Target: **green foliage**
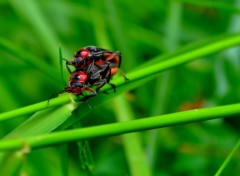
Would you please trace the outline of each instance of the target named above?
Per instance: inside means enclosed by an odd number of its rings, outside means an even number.
[[[196,1],[191,0],[165,1],[118,1],[108,0],[98,1],[88,0],[83,2],[71,1],[11,1],[1,1],[0,58],[1,82],[0,93],[0,130],[0,175],[56,175],[185,175],[236,175],[240,172],[239,153],[239,126],[240,72],[239,47],[234,47],[240,44],[239,23],[239,0],[231,1]],[[85,102],[74,102],[82,99],[66,93],[48,101],[49,97],[64,89],[69,77],[67,70],[59,64],[59,58],[70,59],[76,50],[86,45],[94,45],[122,52],[122,67],[130,81],[125,81],[120,74],[115,76],[111,82],[117,85],[117,92],[113,93],[109,85],[104,86],[100,91],[108,91],[109,95],[101,93]]]

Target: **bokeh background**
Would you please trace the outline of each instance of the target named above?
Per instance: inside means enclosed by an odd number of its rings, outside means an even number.
[[[4,112],[46,100],[53,94],[63,89],[68,80],[67,76],[62,82],[58,57],[58,48],[62,48],[64,58],[71,59],[73,54],[81,47],[101,43],[110,42],[113,50],[118,50],[122,52],[122,69],[127,73],[157,56],[175,51],[183,46],[222,34],[240,32],[240,0],[223,0],[219,1],[209,0],[198,1],[190,0],[152,0],[146,1],[130,0],[101,0],[97,1],[91,0],[52,0],[48,1],[40,0],[33,1],[29,0],[0,0],[0,112]],[[195,61],[164,72],[157,78],[125,94],[125,96],[131,104],[135,117],[140,118],[192,109],[238,103],[240,98],[240,71],[239,46],[200,58]],[[146,160],[153,175],[213,175],[234,146],[239,135],[240,127],[239,116],[230,118],[165,128],[141,132],[142,145],[146,155]],[[129,175],[129,168],[120,136],[90,140],[95,166],[93,170],[93,175],[112,175],[116,176]],[[39,170],[48,175],[61,175],[58,151],[52,148],[48,148],[34,151],[28,156],[25,167],[33,175],[39,175]],[[108,123],[117,121],[110,101],[97,109],[89,113],[81,122],[83,126],[89,126]],[[240,171],[240,155],[239,150],[224,171],[224,175],[237,175]],[[0,124],[0,137],[4,136],[28,117],[21,117]],[[80,165],[74,154],[75,144],[69,145],[71,173],[82,173]],[[105,29],[107,36],[96,35],[100,29]],[[81,113],[80,107],[75,113]]]

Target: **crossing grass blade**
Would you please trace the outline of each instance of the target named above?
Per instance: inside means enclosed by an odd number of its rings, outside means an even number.
[[[59,59],[60,73],[63,86],[65,86],[66,83],[65,82],[63,71],[63,61],[62,50],[60,46],[59,49]]]
[[[224,168],[228,165],[230,161],[233,157],[234,155],[237,151],[238,149],[239,151],[240,145],[240,139],[239,139],[234,147],[230,153],[219,168],[219,169],[215,175],[215,176],[219,176],[222,175]]]
[[[209,108],[197,109],[169,114],[164,115],[160,116],[148,117],[141,119],[124,122],[119,123],[115,123],[79,129],[56,132],[52,133],[26,137],[23,139],[19,138],[13,139],[5,139],[0,141],[0,151],[11,150],[18,149],[22,147],[23,143],[27,143],[31,148],[36,148],[50,146],[63,143],[74,141],[84,140],[93,138],[110,136],[151,129],[159,128],[187,123],[196,122],[229,117],[240,114],[240,104],[231,104],[233,105],[228,105]]]

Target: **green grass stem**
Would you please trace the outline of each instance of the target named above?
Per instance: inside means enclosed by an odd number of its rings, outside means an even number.
[[[146,161],[146,157],[144,153],[143,144],[141,137],[139,133],[132,133],[130,134],[126,134],[122,135],[123,144],[131,175],[134,176],[144,175],[145,176],[150,176],[151,174],[150,170]],[[115,112],[118,122],[122,122],[127,121],[134,120],[134,114],[130,105],[124,98],[123,96],[118,96],[113,100]]]
[[[234,147],[228,156],[224,161],[215,175],[216,176],[220,176],[222,173],[224,169],[233,157],[233,156],[240,147],[240,139],[239,139]]]
[[[10,111],[3,113],[0,114],[0,121],[11,119],[17,117],[24,115],[30,114],[41,110],[51,108],[53,107],[62,105],[67,103],[71,101],[71,99],[70,94],[65,94],[63,95],[58,97],[50,100],[49,101],[45,101],[31,105],[21,108]]]
[[[136,176],[141,175],[150,176],[151,174],[145,159],[143,149],[141,143],[141,139],[138,133],[133,133],[131,134],[127,134],[122,136],[126,157],[128,161],[129,169],[131,173],[132,176]],[[94,10],[92,15],[94,24],[95,34],[99,45],[108,48],[113,48],[110,46],[112,46],[107,33],[105,29],[104,30],[105,24],[106,26],[105,21],[102,21],[103,17],[102,19],[100,15],[99,8],[100,4],[95,2],[94,1],[95,12]],[[123,97],[120,96],[113,100],[113,102],[115,105],[114,107],[118,122],[133,120],[134,119],[132,110],[131,109],[130,105],[128,105],[127,101],[125,101]],[[116,10],[114,10],[114,6],[112,2],[109,2],[110,8],[112,12],[112,21],[116,21],[117,20],[116,16]],[[117,36],[121,36],[121,32],[117,32],[116,29],[118,30],[122,27],[116,25],[115,27],[113,24],[116,37]],[[120,39],[119,42],[123,43],[124,39]],[[99,19],[95,18],[98,17]]]
[[[0,143],[0,151],[17,149],[21,148],[24,144],[28,144],[31,148],[39,148],[68,142],[89,139],[99,137],[111,136],[116,135],[139,131],[152,129],[170,126],[182,124],[186,123],[202,121],[220,118],[227,117],[234,115],[240,114],[240,104],[231,104],[233,105],[228,105],[216,107],[201,109],[197,109],[188,111],[180,112],[159,116],[152,117],[124,122],[118,123],[114,123],[92,127],[83,128],[81,129],[71,130],[59,132],[55,132],[45,135],[40,135],[31,137],[27,137],[23,139],[2,140]]]

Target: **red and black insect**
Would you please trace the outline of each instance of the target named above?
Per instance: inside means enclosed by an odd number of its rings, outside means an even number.
[[[87,46],[77,51],[74,55],[72,61],[66,60],[66,67],[69,73],[71,74],[69,80],[68,86],[66,86],[63,92],[67,92],[72,93],[76,95],[84,95],[86,91],[91,96],[87,96],[85,99],[92,96],[96,95],[100,88],[109,83],[116,92],[116,86],[110,82],[111,77],[116,74],[120,66],[121,62],[121,54],[118,50],[116,52],[96,47],[97,46]],[[71,72],[70,65],[74,67],[76,69]],[[123,74],[124,78],[127,80],[126,76]]]
[[[71,74],[72,72],[69,67],[69,65],[70,65],[74,66],[77,71],[79,70],[87,72],[91,74],[96,72],[96,70],[101,70],[110,69],[111,71],[111,75],[112,75],[116,74],[121,64],[121,53],[118,51],[112,51],[96,47],[97,46],[87,46],[77,51],[74,55],[72,61],[66,61],[66,66],[69,73]]]
[[[89,75],[85,72],[81,71],[76,71],[71,74],[69,81],[69,85],[66,87],[64,92],[67,92],[72,93],[76,95],[84,95],[84,91],[86,91],[91,94],[89,95],[92,96],[93,96],[97,94],[98,90],[102,87],[107,83],[111,85],[114,89],[115,91],[115,87],[113,84],[109,83],[109,81],[111,77],[110,70],[108,70],[102,78],[101,76],[94,79],[89,79]],[[90,87],[94,87],[95,85],[96,89],[97,90],[95,90]],[[97,72],[96,74],[98,74]]]
[[[65,86],[65,92],[69,92],[75,94],[75,95],[79,95],[83,94],[84,89],[85,90],[88,91],[91,95],[95,95],[97,94],[95,90],[91,89],[88,85],[87,87],[88,76],[85,72],[79,71],[75,71],[77,72],[72,73],[69,80],[69,84],[66,88]]]
[[[54,97],[55,97],[60,93],[62,93],[67,92],[72,93],[78,96],[81,95],[85,96],[84,98],[83,101],[87,100],[88,98],[93,96],[97,94],[96,89],[95,91],[92,87],[94,82],[91,80],[89,80],[89,76],[86,72],[80,71],[74,71],[70,76],[68,84],[65,88],[65,89],[61,91],[56,94],[53,94],[49,99],[49,100]],[[101,85],[102,87],[101,82],[97,83],[95,80],[95,84],[94,86],[100,87]],[[88,95],[86,96],[84,95]]]

